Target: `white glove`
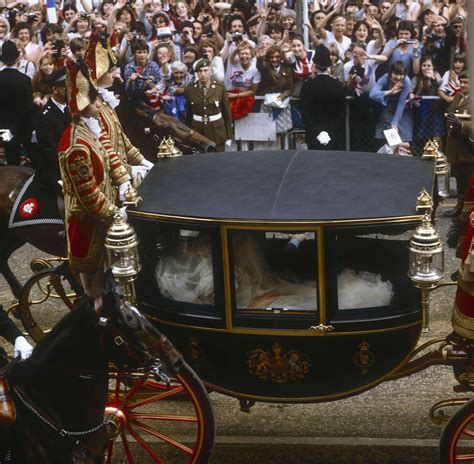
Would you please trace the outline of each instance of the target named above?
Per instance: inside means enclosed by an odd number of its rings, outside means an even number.
[[[230,147],[232,143],[232,141],[233,140],[229,139],[225,141],[225,146]]]
[[[145,159],[144,159],[140,162],[139,166],[145,167],[147,170],[151,170],[153,167],[154,165],[155,164]]]
[[[138,174],[142,178],[146,177],[149,171],[150,170],[145,167],[140,165],[136,166],[131,166],[131,172],[132,178],[136,178]]]
[[[323,145],[327,145],[331,140],[331,139],[329,135],[326,131],[321,131],[317,137],[317,140]]]
[[[119,185],[119,199],[120,201],[124,201],[125,197],[125,194],[131,186],[131,182],[129,181],[127,181]]]
[[[9,129],[0,129],[0,139],[4,141],[4,142],[8,142],[12,140],[13,139],[13,135]]]
[[[20,336],[15,339],[14,348],[14,357],[21,356],[21,360],[25,360],[29,358],[32,354],[33,348],[23,336]]]
[[[127,206],[125,206],[120,208],[119,207],[119,212],[121,216],[124,221],[127,221],[128,217],[126,210]]]

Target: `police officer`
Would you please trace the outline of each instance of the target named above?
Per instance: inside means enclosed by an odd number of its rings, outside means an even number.
[[[197,80],[186,87],[185,94],[187,104],[186,111],[186,124],[197,132],[216,143],[216,152],[225,152],[225,144],[229,145],[232,137],[232,120],[227,93],[223,85],[216,81],[211,79],[212,71],[209,59],[202,58],[195,63],[194,68],[197,76]]]
[[[70,123],[71,119],[67,106],[65,85],[66,83],[66,69],[62,68],[53,72],[44,82],[51,87],[51,96],[38,119],[36,126],[36,134],[38,146],[38,154],[39,158],[38,162],[37,177],[42,186],[62,194],[62,189],[58,182],[61,178],[59,166],[58,153],[57,147],[63,132]]]
[[[340,133],[344,134],[345,108],[345,91],[341,83],[330,76],[328,72],[331,65],[329,50],[323,45],[319,45],[316,50],[313,59],[313,78],[305,81],[301,89],[300,97],[302,113],[306,128],[306,142],[309,150],[333,150],[342,149]]]

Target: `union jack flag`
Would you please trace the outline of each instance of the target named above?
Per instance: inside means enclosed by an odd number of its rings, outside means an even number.
[[[445,89],[448,96],[453,96],[457,94],[460,90],[460,86],[458,86],[454,83],[451,81],[449,81]]]

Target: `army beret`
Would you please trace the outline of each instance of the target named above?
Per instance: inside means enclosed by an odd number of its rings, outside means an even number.
[[[201,58],[194,63],[193,67],[195,72],[200,71],[198,70],[204,67],[210,66],[211,64],[209,60],[205,58]]]

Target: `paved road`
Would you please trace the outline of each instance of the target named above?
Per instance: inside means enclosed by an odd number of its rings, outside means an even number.
[[[434,367],[412,377],[383,384],[359,396],[331,403],[305,405],[261,404],[254,405],[250,413],[239,412],[238,401],[212,392],[211,397],[216,417],[217,429],[217,444],[211,460],[212,464],[233,463],[286,463],[290,464],[321,463],[355,464],[364,463],[436,463],[437,444],[442,429],[431,422],[428,415],[430,407],[437,401],[453,396],[452,387],[455,383],[448,367]],[[432,295],[431,330],[430,337],[444,335],[451,331],[449,321],[454,291],[454,287],[438,290]],[[38,252],[26,245],[11,260],[11,266],[24,282],[30,274],[28,263],[32,257],[38,256]],[[6,306],[13,298],[4,280],[0,276],[0,302]],[[457,264],[452,251],[447,251],[447,275],[456,270]],[[448,219],[440,218],[437,224],[444,235],[448,226]],[[139,463],[147,463],[147,457],[139,453]],[[451,200],[441,211],[452,204]]]

